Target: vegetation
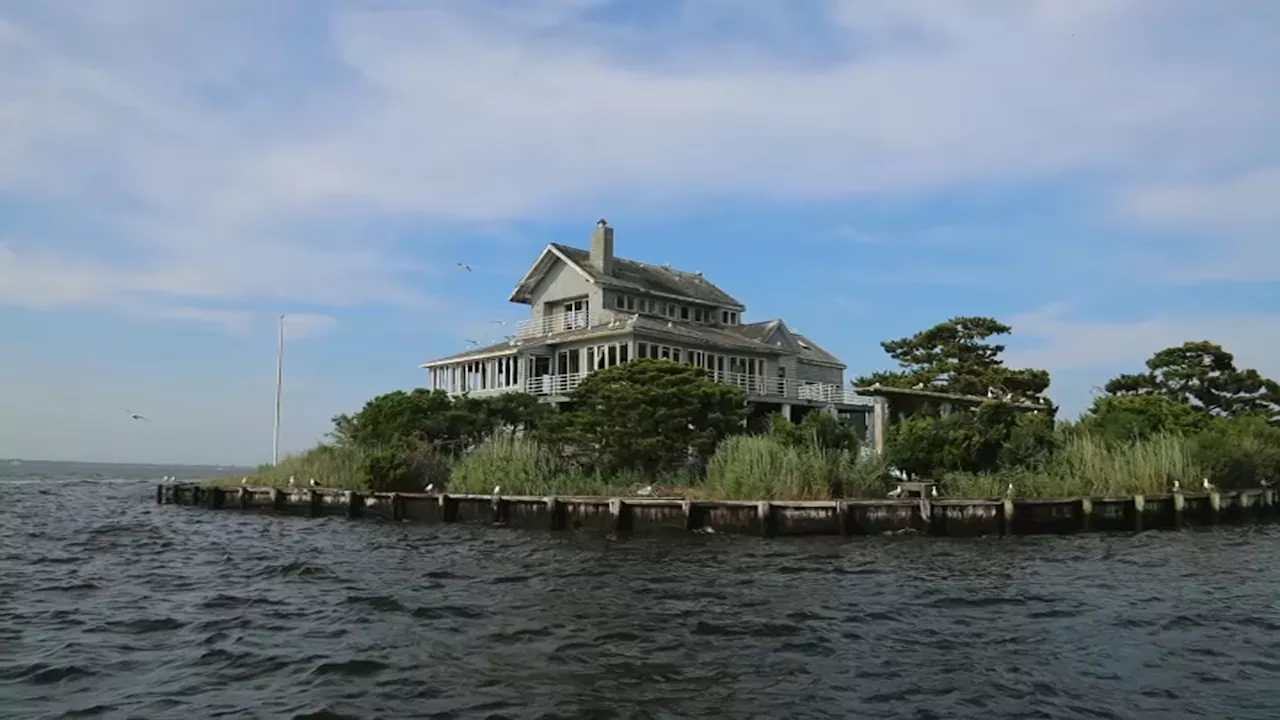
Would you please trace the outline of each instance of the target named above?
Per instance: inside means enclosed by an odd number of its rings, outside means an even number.
[[[1174,481],[1193,489],[1206,477],[1226,489],[1280,482],[1280,388],[1254,370],[1237,368],[1229,352],[1204,341],[1156,352],[1144,373],[1118,376],[1077,421],[1061,422],[1045,395],[1050,379],[1047,370],[1007,368],[993,338],[1009,334],[1012,328],[988,317],[958,317],[911,336],[881,344],[900,368],[860,377],[854,384],[932,391],[962,398],[924,393],[898,404],[882,457],[865,451],[856,433],[819,408],[793,423],[775,415],[760,433],[748,433],[746,397],[740,389],[711,381],[700,368],[659,360],[639,360],[593,373],[556,412],[523,394],[452,398],[442,391],[398,391],[372,398],[358,413],[335,416],[329,442],[256,471],[254,483],[284,484],[291,475],[301,484],[313,478],[325,486],[415,491],[429,485],[454,492],[547,495],[628,495],[636,493],[722,499],[821,499],[837,497],[882,497],[895,483],[894,475],[936,480],[945,496],[998,497],[1011,485],[1022,498],[1167,492]]]

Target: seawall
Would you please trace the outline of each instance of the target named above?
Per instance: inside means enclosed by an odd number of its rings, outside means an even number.
[[[269,512],[317,517],[333,515],[401,521],[490,524],[527,529],[569,530],[578,529],[608,533],[716,532],[770,535],[861,535],[904,533],[951,536],[1070,534],[1075,532],[1167,530],[1218,525],[1268,522],[1280,516],[1277,491],[1269,488],[1209,493],[1056,499],[981,500],[963,499],[840,500],[824,501],[695,501],[663,498],[551,497],[359,492],[330,489],[292,489],[261,487],[216,487],[192,484],[163,484],[156,487],[156,502],[224,510]]]

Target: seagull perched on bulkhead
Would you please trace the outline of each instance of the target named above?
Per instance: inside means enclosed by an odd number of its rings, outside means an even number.
[[[288,479],[287,483],[290,488],[295,487],[296,481],[295,483],[295,478],[292,474]]]
[[[1011,499],[1014,495],[1014,487],[1013,483],[1008,483],[1005,495],[1006,499]]]
[[[1175,479],[1172,485],[1172,491],[1175,493],[1180,493],[1181,489],[1180,482]]]
[[[652,496],[654,492],[653,485],[647,485],[640,488],[636,491],[636,495],[646,497]]]
[[[309,487],[316,488],[322,486],[315,478],[309,478]]]
[[[239,483],[243,486],[247,486],[248,482],[247,479],[247,475],[246,477],[242,477],[241,483]]]
[[[424,492],[428,493],[432,493],[434,489],[434,484],[432,483],[428,483],[424,488]]]
[[[939,495],[936,484],[935,486],[931,486],[930,494],[932,498],[938,498]]]
[[[493,489],[492,493],[495,497],[499,495],[500,491],[500,487],[499,485],[495,485]]]
[[[898,498],[904,493],[903,486],[899,484],[895,489],[890,491],[887,495],[887,497],[892,498]]]
[[[1202,485],[1203,489],[1207,492],[1213,492],[1216,488],[1214,484],[1213,485],[1207,477],[1202,479]]]

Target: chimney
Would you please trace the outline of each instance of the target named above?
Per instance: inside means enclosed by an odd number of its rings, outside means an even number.
[[[609,227],[605,219],[600,219],[593,230],[591,240],[589,261],[602,275],[612,275],[614,266],[614,229]]]

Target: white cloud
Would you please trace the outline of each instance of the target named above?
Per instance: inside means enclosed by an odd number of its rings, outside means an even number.
[[[1032,339],[1033,347],[1011,349],[1006,352],[1006,359],[1012,366],[1045,368],[1054,371],[1100,371],[1099,380],[1104,380],[1117,370],[1138,371],[1155,352],[1190,341],[1205,340],[1219,344],[1234,355],[1238,367],[1253,367],[1269,377],[1280,378],[1280,314],[1159,316],[1133,322],[1082,320],[1065,317],[1065,307],[1058,306],[1014,317],[1009,322],[1020,342]]]
[[[300,36],[302,22],[264,22],[252,3],[69,2],[0,17],[0,195],[73,209],[87,218],[93,234],[7,238],[0,257],[0,301],[36,306],[102,301],[200,307],[230,301],[345,305],[425,303],[417,277],[428,271],[379,238],[374,220],[388,216],[487,223],[589,209],[610,200],[679,200],[715,195],[820,199],[887,193],[921,193],[970,182],[1091,177],[1127,197],[1139,216],[1177,219],[1178,197],[1161,190],[1171,177],[1193,189],[1228,172],[1261,173],[1262,185],[1221,185],[1198,217],[1253,217],[1214,277],[1280,277],[1280,250],[1257,240],[1256,227],[1275,227],[1260,159],[1274,155],[1280,97],[1270,90],[1280,48],[1267,40],[1280,26],[1271,4],[1148,3],[1135,0],[997,0],[979,14],[947,4],[874,0],[830,3],[831,56],[819,58],[791,3],[686,2],[670,21],[642,31],[592,20],[606,3],[578,0],[497,5],[477,2],[303,4],[309,13],[336,6],[327,36]]]
[[[297,340],[318,337],[328,333],[335,329],[338,323],[336,319],[328,315],[309,313],[288,313],[284,319],[284,328],[286,339]]]

